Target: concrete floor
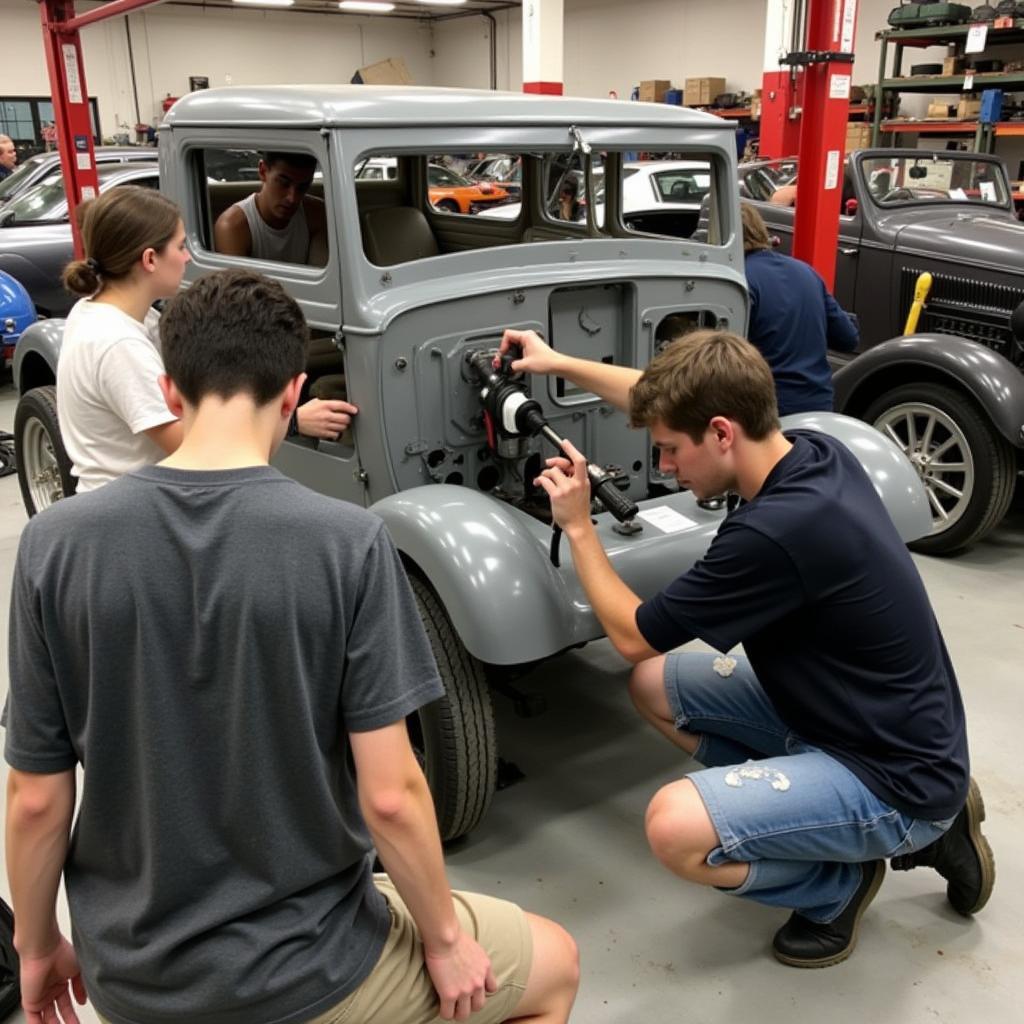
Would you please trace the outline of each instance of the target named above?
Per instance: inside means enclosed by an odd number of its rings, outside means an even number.
[[[962,920],[947,906],[939,877],[927,870],[889,875],[862,923],[859,948],[847,963],[823,971],[800,971],[778,965],[769,955],[769,941],[786,914],[674,880],[649,855],[641,828],[646,801],[659,786],[694,767],[639,722],[625,694],[627,668],[605,641],[535,670],[521,685],[548,695],[549,711],[533,720],[518,719],[505,699],[496,697],[502,754],[522,768],[526,779],[497,794],[488,816],[472,836],[448,852],[451,884],[501,895],[561,921],[575,936],[581,949],[582,983],[573,1020],[586,1024],[656,1024],[728,1021],[738,1024],[801,1021],[835,1024],[956,1024],[1024,1022],[1024,774],[1017,759],[1024,734],[1024,511],[1020,502],[1002,526],[972,552],[953,560],[917,558],[959,675],[968,714],[974,767],[988,807],[987,833],[995,851],[999,875],[991,904],[974,920]],[[15,477],[0,479],[0,615],[5,629],[10,580],[17,543],[25,518]],[[10,429],[15,398],[9,386],[0,390],[0,429]],[[4,658],[0,688],[7,694],[7,666]],[[97,1019],[87,1006],[82,1022]]]

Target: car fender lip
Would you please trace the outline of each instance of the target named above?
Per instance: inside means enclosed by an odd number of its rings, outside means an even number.
[[[1016,447],[1024,447],[1024,377],[1008,359],[975,341],[955,335],[937,334],[915,334],[891,339],[874,346],[847,363],[833,377],[836,411],[843,412],[882,374],[896,366],[927,366],[962,387],[979,402],[1001,435]]]

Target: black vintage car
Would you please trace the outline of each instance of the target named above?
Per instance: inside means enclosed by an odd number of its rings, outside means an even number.
[[[999,159],[977,154],[881,148],[853,153],[845,163],[834,293],[840,304],[860,318],[861,344],[853,357],[830,354],[835,370],[836,410],[863,418],[888,434],[907,452],[926,484],[933,513],[933,533],[911,546],[933,554],[955,553],[981,538],[1002,518],[1011,501],[1024,453],[1024,227],[1016,217],[1007,172]],[[795,159],[740,165],[740,196],[755,204],[787,253],[793,239]],[[903,336],[919,275],[932,274],[931,288],[914,332]]]

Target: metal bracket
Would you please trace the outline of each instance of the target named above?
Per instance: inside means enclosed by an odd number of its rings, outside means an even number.
[[[779,58],[779,64],[791,66],[802,66],[825,63],[853,63],[855,59],[855,54],[848,52],[812,50],[814,51],[794,51]]]

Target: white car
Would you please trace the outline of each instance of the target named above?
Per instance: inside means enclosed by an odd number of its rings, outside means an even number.
[[[628,162],[623,165],[623,214],[628,226],[635,230],[688,238],[696,228],[702,201],[711,189],[711,171],[706,161],[672,161]],[[478,216],[510,220],[518,219],[521,203],[514,202],[479,212]],[[603,221],[603,184],[597,187],[595,213],[599,224]]]

